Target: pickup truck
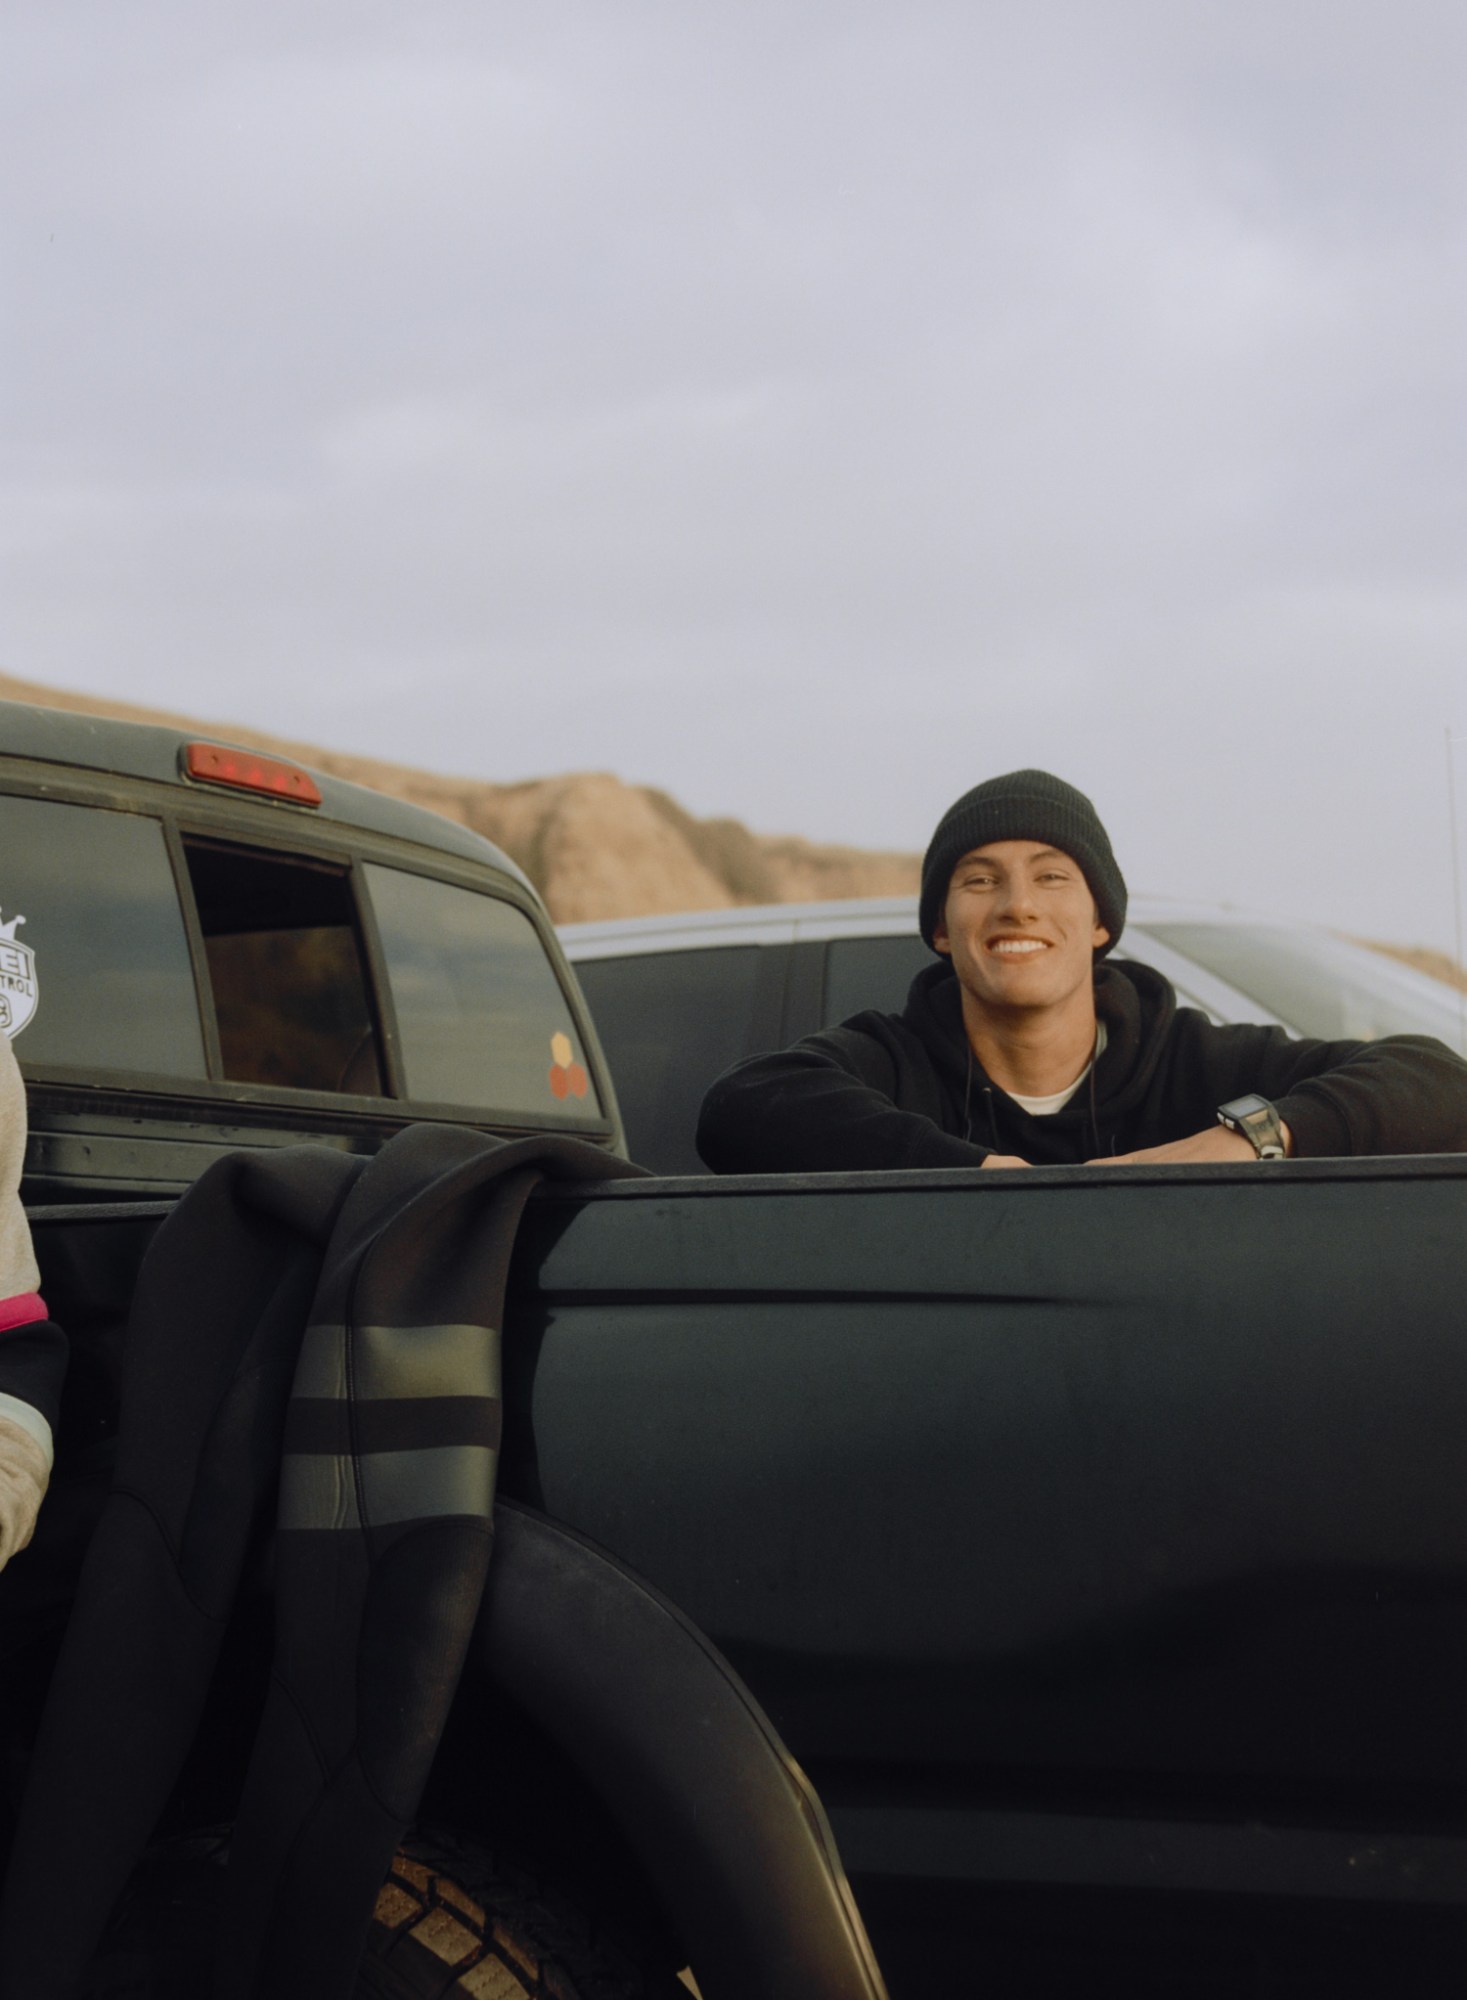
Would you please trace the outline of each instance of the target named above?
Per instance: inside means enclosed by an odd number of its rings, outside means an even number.
[[[657,1994],[695,1980],[709,2000],[860,1993],[897,1995],[1457,1995],[1467,1974],[1467,1254],[1467,1160],[1454,1156],[1230,1166],[648,1179],[541,1188],[528,1205],[510,1272],[498,1547],[469,1662],[411,1841],[384,1889],[361,1992]],[[341,788],[248,797],[170,733],[0,710],[0,814],[21,801],[118,816],[96,853],[146,848],[169,866],[148,923],[132,869],[25,848],[39,874],[10,886],[21,852],[0,825],[0,924],[23,913],[34,962],[11,973],[34,1122],[30,1208],[48,1299],[76,1346],[56,1483],[37,1542],[3,1580],[47,1577],[84,1529],[105,1465],[117,1355],[137,1266],[172,1197],[220,1148],[311,1137],[364,1150],[413,1117],[619,1144],[614,1092],[574,982],[524,879],[470,836]],[[441,884],[495,902],[476,1014],[438,1015],[442,942],[401,940],[485,935],[426,910]],[[229,1818],[232,1730],[220,1724],[161,1829],[185,1846]],[[356,949],[354,1001],[259,1023],[265,971],[282,966],[298,991],[345,962]],[[161,937],[174,924],[172,1024],[111,1069],[123,1022],[159,1013]],[[24,1766],[25,1677],[8,1707],[11,1772]],[[289,922],[255,870],[293,868]],[[245,1705],[251,1684],[247,1618],[232,1692]],[[389,870],[417,877],[414,895],[378,894]],[[592,1928],[609,1939],[604,1960],[575,1957]],[[501,1987],[531,1943],[544,1967]],[[502,936],[531,946],[501,967]]]

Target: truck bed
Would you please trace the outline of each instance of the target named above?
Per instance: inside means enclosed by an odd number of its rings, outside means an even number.
[[[632,1181],[535,1196],[516,1250],[507,1333],[504,1491],[598,1541],[673,1599],[740,1671],[823,1796],[894,1994],[977,1989],[985,1966],[999,1992],[1457,1992],[1467,1969],[1467,1159],[1410,1159],[1258,1166]],[[48,1293],[73,1318],[88,1409],[97,1401],[132,1265],[160,1209],[37,1211]]]
[[[908,1174],[634,1183],[534,1203],[521,1244],[508,1391],[507,1487],[604,1543],[667,1590],[739,1668],[822,1793],[895,1990],[902,1947],[933,1974],[933,1936],[1018,1926],[1020,1956],[1072,1934],[1074,1961],[1177,1928],[1196,1971],[1196,1940],[1214,1935],[1219,1966],[1267,1952],[1318,1965],[1327,1933],[1358,1975],[1378,1951],[1396,1983],[1418,1950],[1451,1981],[1467,1975],[1467,1160],[1418,1159],[1239,1167]],[[883,1911],[923,1938],[894,1945]]]

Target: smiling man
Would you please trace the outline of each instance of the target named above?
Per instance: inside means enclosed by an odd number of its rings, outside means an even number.
[[[1286,1157],[1467,1150],[1467,1065],[1432,1038],[1400,1036],[1374,1042],[1297,1040],[1278,1027],[1216,1024],[1179,1004],[1165,977],[1141,963],[1108,959],[1124,928],[1127,891],[1105,830],[1087,797],[1052,774],[1026,769],[987,781],[961,797],[941,819],[924,858],[918,925],[938,961],[916,976],[902,1015],[866,1012],[782,1051],[738,1064],[708,1092],[698,1130],[699,1153],[720,1173],[975,1165],[992,1168],[1084,1163],[1246,1161]]]

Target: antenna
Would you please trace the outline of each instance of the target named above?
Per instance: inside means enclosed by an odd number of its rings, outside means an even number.
[[[1448,725],[1445,731],[1449,816],[1454,907],[1455,969],[1459,1006],[1459,1051],[1467,1056],[1467,971],[1464,967],[1463,946],[1463,905],[1461,885],[1460,850],[1456,805],[1454,748],[1459,739]]]

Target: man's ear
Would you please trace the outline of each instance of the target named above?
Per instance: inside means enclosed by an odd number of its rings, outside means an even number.
[[[933,925],[933,947],[941,954],[951,956],[951,946],[949,934],[945,922],[944,916],[939,915]]]
[[[1092,939],[1092,948],[1097,951],[1110,944],[1112,936],[1106,927],[1097,922],[1093,928]]]

